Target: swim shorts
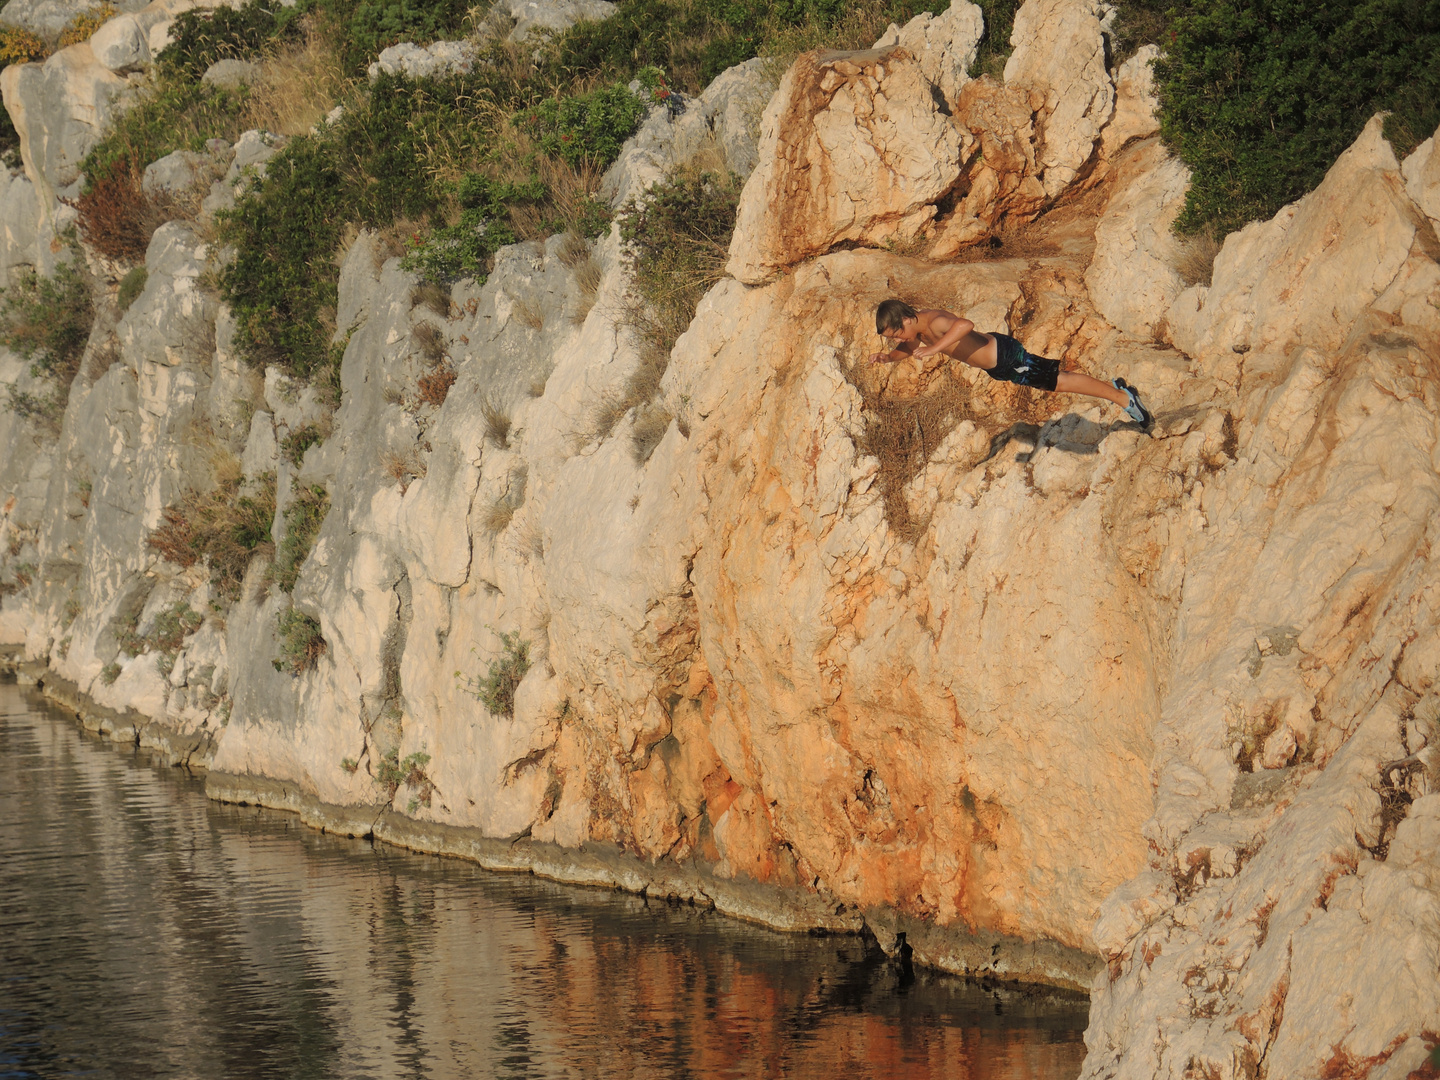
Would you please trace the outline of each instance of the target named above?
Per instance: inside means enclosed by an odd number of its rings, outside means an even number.
[[[996,343],[997,364],[986,372],[994,380],[1011,382],[1018,385],[1055,392],[1060,369],[1060,361],[1030,355],[1014,337],[999,333],[992,333]]]

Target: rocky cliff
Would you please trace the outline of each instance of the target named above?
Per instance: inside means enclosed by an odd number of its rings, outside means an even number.
[[[208,770],[212,796],[297,809],[313,824],[555,877],[695,900],[782,928],[867,931],[935,967],[1086,988],[1093,994],[1087,1077],[1404,1077],[1420,1068],[1440,1030],[1440,801],[1431,744],[1440,712],[1440,600],[1431,563],[1440,400],[1440,153],[1430,139],[1402,163],[1372,122],[1315,193],[1226,239],[1207,285],[1182,279],[1174,221],[1188,178],[1157,141],[1148,50],[1113,67],[1103,9],[1089,0],[1026,0],[1003,82],[966,76],[984,23],[960,0],[946,14],[894,28],[870,52],[803,55],[776,84],[764,61],[732,69],[684,107],[657,108],[605,181],[616,206],[701,151],[747,176],[728,268],[675,348],[653,405],[601,422],[641,359],[624,326],[626,271],[617,235],[581,259],[565,238],[502,249],[487,284],[457,283],[445,311],[415,303],[415,280],[368,232],[349,245],[340,278],[341,395],[333,415],[315,391],[237,360],[229,316],[205,285],[217,253],[201,216],[155,232],[144,290],[122,314],[105,299],[57,433],[0,415],[1,639],[99,728]],[[3,267],[54,267],[77,163],[125,79],[84,43],[0,77],[25,164],[0,181]],[[874,304],[890,295],[956,310],[1076,369],[1140,386],[1157,418],[1147,434],[1106,405],[1030,392],[969,372],[870,367]],[[244,491],[275,483],[275,541],[304,493],[323,490],[330,507],[289,596],[257,558],[234,602],[148,542],[184,493],[208,489],[229,468]],[[213,210],[274,151],[258,132],[217,154]],[[324,648],[312,670],[281,663],[277,627],[293,606],[318,624]],[[457,378],[437,406],[417,389],[438,338]],[[483,692],[490,665],[524,676],[508,702]],[[307,424],[329,434],[298,456],[281,450]],[[0,379],[24,389],[26,364],[2,354]],[[128,14],[152,45],[163,11]],[[657,415],[669,418],[658,443],[635,435]]]

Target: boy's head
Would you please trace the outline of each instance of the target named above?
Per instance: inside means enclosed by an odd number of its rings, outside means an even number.
[[[877,332],[882,335],[894,334],[903,331],[906,319],[913,320],[918,316],[916,310],[904,301],[892,298],[879,304],[876,311]]]

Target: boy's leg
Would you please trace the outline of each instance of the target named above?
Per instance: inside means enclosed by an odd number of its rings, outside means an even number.
[[[1056,391],[1060,392],[1080,394],[1102,398],[1123,407],[1130,404],[1129,396],[1118,388],[1082,373],[1063,371],[1057,376]]]

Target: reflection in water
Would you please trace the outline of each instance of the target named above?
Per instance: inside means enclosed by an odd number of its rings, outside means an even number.
[[[1079,1070],[1086,1005],[1080,1000],[993,990],[924,972],[911,981],[863,940],[776,935],[694,909],[486,873],[470,865],[317,834],[287,814],[212,804],[186,773],[145,768],[82,735],[68,718],[13,685],[0,685],[0,1077],[455,1077],[884,1077],[1018,1080],[1074,1077]]]

